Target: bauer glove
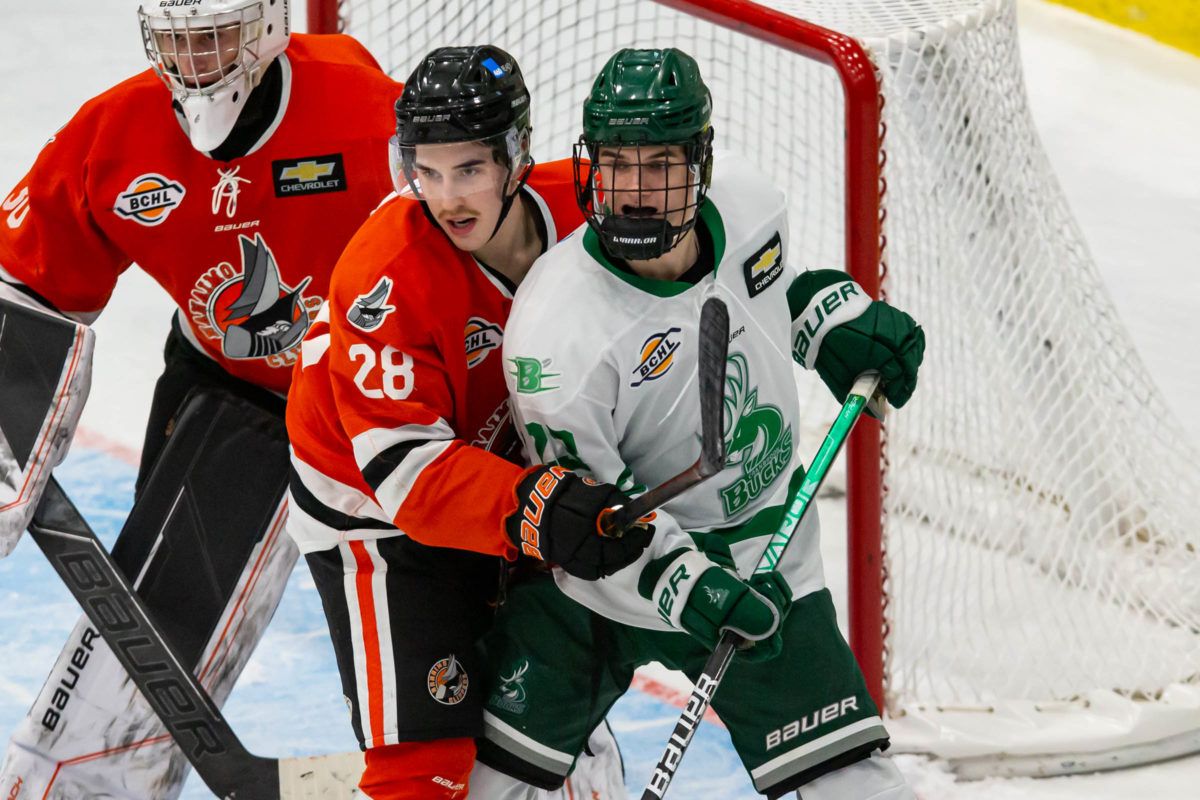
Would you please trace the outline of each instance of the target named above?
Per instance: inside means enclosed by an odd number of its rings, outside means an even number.
[[[614,486],[582,477],[561,467],[538,466],[525,473],[514,488],[518,508],[505,521],[505,532],[523,554],[555,564],[577,578],[593,580],[612,574],[636,560],[650,543],[655,528],[645,522],[631,526],[620,539],[601,536],[598,520],[603,510],[630,502],[630,498]]]
[[[923,359],[925,340],[923,331],[908,314],[882,301],[872,301],[862,288],[838,270],[818,270],[804,273],[794,281],[787,294],[792,318],[792,349],[794,359],[804,367],[815,370],[839,402],[843,402],[858,375],[869,370],[879,371],[881,388],[890,405],[900,408],[907,402],[916,386],[918,369]]]
[[[719,535],[705,535],[703,542],[704,552],[682,547],[648,563],[640,576],[638,590],[642,596],[653,601],[664,620],[690,634],[710,650],[716,647],[722,632],[730,629],[748,643],[741,649],[743,658],[752,662],[768,661],[778,655],[782,648],[781,625],[790,609],[792,594],[786,580],[776,571],[758,574],[744,582],[737,573],[728,546]]]

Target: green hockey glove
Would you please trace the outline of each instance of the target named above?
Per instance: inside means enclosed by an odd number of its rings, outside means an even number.
[[[838,270],[818,270],[804,273],[794,281],[788,292],[789,305],[792,316],[792,346],[794,359],[807,369],[814,369],[839,401],[844,401],[856,377],[863,372],[874,369],[880,373],[883,394],[892,406],[899,408],[907,402],[916,386],[918,369],[923,359],[925,340],[923,331],[908,314],[882,301],[872,301],[862,288]]]
[[[684,630],[710,649],[714,649],[723,631],[731,630],[747,641],[742,657],[750,661],[766,661],[778,655],[782,648],[781,625],[791,605],[791,591],[785,579],[777,572],[758,574],[746,582],[735,573],[728,547],[720,537],[713,535],[704,540],[705,553],[682,547],[648,563],[639,578],[639,594],[655,602],[660,615],[674,627]]]

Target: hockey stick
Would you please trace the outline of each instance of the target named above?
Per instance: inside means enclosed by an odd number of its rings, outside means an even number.
[[[28,530],[31,535],[209,789],[224,800],[318,800],[353,797],[364,763],[360,753],[304,758],[273,759],[257,756],[247,751],[208,694],[181,663],[121,571],[55,479],[51,478]]]
[[[869,372],[858,377],[809,468],[796,495],[758,562],[754,573],[765,573],[776,569],[788,545],[843,444],[879,384],[879,373]],[[649,782],[640,800],[653,800],[664,797],[695,732],[726,672],[738,647],[744,641],[732,631],[725,631],[708,659]]]
[[[600,518],[601,534],[610,537],[618,537],[641,517],[666,503],[691,487],[721,471],[725,465],[726,453],[723,428],[723,404],[729,331],[729,314],[725,303],[717,297],[709,297],[702,306],[699,325],[698,381],[700,390],[701,452],[696,462],[684,471],[642,494],[627,504],[604,512]]]

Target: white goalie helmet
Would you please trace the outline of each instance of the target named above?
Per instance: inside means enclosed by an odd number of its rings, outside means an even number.
[[[191,143],[198,151],[209,152],[226,140],[252,91],[271,62],[286,49],[290,35],[289,0],[150,0],[140,6],[138,12],[146,55],[183,110]]]

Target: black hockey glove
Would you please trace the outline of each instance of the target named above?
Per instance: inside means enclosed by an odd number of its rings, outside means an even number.
[[[652,525],[641,523],[632,527],[620,538],[602,537],[597,520],[605,509],[628,503],[630,498],[614,486],[581,477],[564,468],[540,466],[525,474],[515,487],[517,509],[505,521],[506,533],[523,554],[558,565],[571,575],[586,580],[594,580],[611,574],[635,561],[650,543],[654,530]]]

